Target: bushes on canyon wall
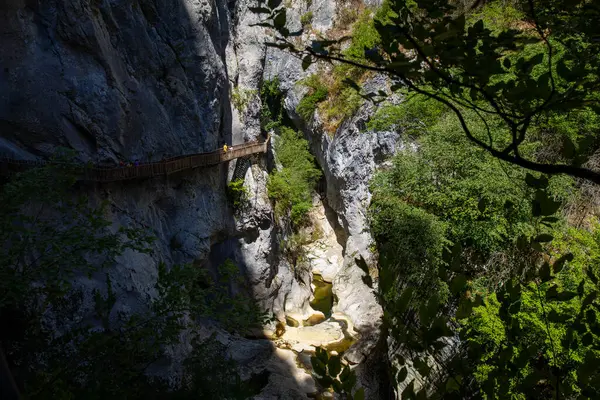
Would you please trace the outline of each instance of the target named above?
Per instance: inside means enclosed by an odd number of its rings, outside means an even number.
[[[186,363],[189,374],[184,377],[185,385],[177,389],[152,373],[161,372],[169,347],[178,344],[184,332],[191,337],[196,336],[196,318],[211,319],[232,330],[242,332],[261,323],[263,316],[246,296],[230,294],[231,284],[242,286],[237,267],[230,262],[223,265],[215,279],[196,266],[173,266],[159,265],[154,298],[140,300],[135,310],[125,306],[114,287],[129,284],[115,281],[112,268],[118,258],[128,251],[152,253],[153,238],[146,229],[125,227],[115,230],[106,218],[106,204],[93,205],[73,188],[77,171],[57,164],[23,173],[1,187],[0,236],[3,244],[0,249],[0,343],[10,369],[1,373],[13,375],[23,396],[34,398],[186,398],[201,394],[219,393],[218,398],[247,398],[236,394],[246,386],[231,367],[221,372],[213,368],[202,381],[190,374],[200,367],[197,349]],[[223,348],[210,356],[211,363],[229,363]],[[86,281],[92,277],[96,288],[91,294]]]
[[[261,91],[261,98],[263,105],[262,114],[262,125],[264,130],[273,131],[278,135],[273,138],[276,158],[278,165],[270,174],[267,187],[269,197],[275,201],[275,211],[277,216],[288,218],[296,228],[302,224],[307,214],[312,207],[312,193],[321,175],[321,171],[316,166],[314,157],[310,152],[308,143],[299,132],[292,128],[292,123],[285,115],[283,107],[283,94],[280,89],[278,79],[264,81]]]
[[[368,75],[363,69],[344,64],[333,66],[329,72],[321,71],[299,82],[310,89],[306,96],[301,100],[296,111],[308,122],[311,118],[318,107],[326,131],[333,134],[344,120],[352,116],[362,104],[363,100],[356,90],[346,83],[346,79],[361,81],[366,79]],[[360,13],[352,23],[352,31],[349,47],[343,52],[347,57],[357,60],[364,60],[364,48],[373,48],[380,43],[379,36],[374,26],[373,10],[368,9]]]
[[[276,201],[275,211],[278,216],[288,216],[294,225],[300,225],[308,212],[312,207],[312,192],[321,175],[321,171],[315,165],[314,156],[310,153],[308,143],[298,132],[286,127],[282,127],[279,132],[280,136],[274,144],[278,162],[282,165],[280,169],[274,170],[269,177],[268,186],[269,197]]]

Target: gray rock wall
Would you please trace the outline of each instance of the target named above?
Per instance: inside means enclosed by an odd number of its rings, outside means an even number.
[[[282,52],[266,50],[264,29],[250,26],[259,19],[247,7],[255,5],[253,0],[47,0],[43,1],[3,0],[0,9],[0,154],[20,158],[47,158],[60,146],[76,149],[79,159],[113,166],[121,160],[157,160],[163,157],[213,150],[225,143],[235,144],[260,138],[260,101],[258,94],[262,81],[278,75],[286,92],[285,107],[307,136],[327,181],[327,199],[344,231],[344,261],[334,280],[335,310],[348,315],[363,338],[346,357],[354,363],[362,363],[361,384],[366,387],[368,398],[379,398],[379,378],[371,366],[381,361],[373,350],[382,342],[378,330],[382,311],[365,279],[368,273],[356,265],[355,258],[360,255],[372,266],[371,239],[366,228],[366,211],[370,198],[367,184],[379,162],[394,151],[398,139],[396,133],[362,133],[363,124],[372,109],[366,104],[356,117],[344,123],[333,139],[320,131],[318,120],[309,125],[299,120],[294,111],[304,89],[295,83],[312,70],[303,73],[300,61]],[[235,257],[248,278],[255,300],[280,318],[290,313],[308,314],[311,294],[310,273],[298,277],[279,252],[280,242],[288,232],[274,221],[271,204],[266,195],[266,163],[264,158],[242,172],[249,192],[248,207],[236,214],[227,206],[225,183],[236,167],[236,162],[159,179],[122,184],[91,185],[84,188],[93,202],[109,201],[109,216],[115,228],[132,224],[146,227],[157,236],[155,252],[149,256],[130,252],[109,272],[118,294],[118,310],[134,313],[153,292],[158,262],[210,265],[217,252]],[[300,398],[313,383],[288,378],[294,366],[268,342],[233,337],[223,332],[221,338],[249,374],[266,368],[272,373],[265,398]],[[313,26],[321,32],[330,28],[341,2],[333,0],[313,0],[309,9],[305,1],[292,1],[289,23],[298,29],[300,16],[310,9],[314,15]],[[236,90],[251,94],[245,108],[238,110],[231,106],[231,95]],[[103,279],[81,280],[79,284],[89,289],[103,287]],[[186,349],[174,351],[174,358],[185,356]],[[284,377],[286,383],[278,393],[278,381]],[[273,350],[267,358],[265,348]]]
[[[230,27],[226,2],[206,0],[129,1],[125,0],[60,0],[38,1],[6,0],[0,6],[0,18],[3,34],[0,40],[0,124],[4,140],[37,156],[47,156],[58,146],[75,148],[83,161],[114,163],[118,158],[141,159],[216,149],[221,141],[230,139],[231,112],[228,103],[228,80],[225,65],[225,49],[230,39]]]

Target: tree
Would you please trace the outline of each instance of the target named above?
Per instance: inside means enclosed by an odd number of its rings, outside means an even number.
[[[563,173],[600,183],[600,174],[582,166],[590,152],[594,151],[598,143],[598,132],[584,132],[577,138],[563,136],[562,156],[553,162],[546,162],[523,155],[521,149],[549,119],[557,115],[568,115],[599,111],[600,65],[600,26],[592,22],[600,16],[600,7],[593,0],[514,0],[515,6],[523,16],[509,24],[496,25],[472,12],[481,2],[474,2],[472,7],[459,7],[460,3],[447,0],[390,0],[385,2],[374,23],[380,39],[378,46],[363,49],[364,56],[360,59],[341,50],[344,38],[337,40],[315,40],[307,47],[297,47],[292,40],[302,32],[290,32],[286,26],[287,14],[280,0],[259,1],[254,11],[265,16],[265,20],[257,25],[271,27],[276,33],[274,40],[266,45],[289,51],[302,58],[304,68],[319,60],[350,65],[388,75],[394,83],[391,90],[407,90],[435,100],[452,110],[459,120],[463,131],[470,141],[500,159],[529,169],[548,174]],[[501,138],[491,139],[486,123],[491,117],[501,121],[503,133]],[[482,128],[468,122],[463,115],[469,109],[480,118]],[[388,92],[362,94],[370,99],[387,98]],[[358,90],[362,88],[355,82],[347,82]]]
[[[561,233],[560,199],[546,175],[526,174],[522,195],[510,191],[521,184],[509,181],[495,182],[492,164],[480,154],[435,154],[444,147],[422,149],[397,169],[386,192],[374,193],[372,225],[380,257],[380,297],[385,310],[384,323],[400,352],[394,377],[398,383],[407,380],[409,368],[417,371],[426,383],[418,390],[414,380],[406,383],[402,398],[588,398],[598,394],[600,357],[598,339],[598,272],[595,257],[585,266],[566,247],[557,253],[555,237]],[[285,11],[278,0],[260,2],[255,11],[267,17],[258,25],[271,27],[277,36],[268,45],[299,55],[305,68],[318,61],[345,64],[390,76],[393,90],[416,94],[441,104],[454,115],[466,139],[499,160],[549,175],[564,174],[600,183],[600,174],[583,166],[588,156],[598,149],[600,27],[594,21],[600,13],[598,3],[590,0],[512,0],[510,12],[493,14],[489,11],[494,2],[474,1],[472,5],[446,0],[386,0],[373,21],[379,37],[359,55],[342,50],[345,40],[314,40],[309,46],[298,48],[293,38],[302,32],[288,32]],[[448,282],[448,301],[440,301],[438,293],[423,296],[419,271],[430,281]],[[487,265],[498,261],[504,273],[490,285],[481,283],[488,276],[472,266]],[[367,100],[384,101],[390,92],[361,93]],[[383,118],[413,118],[388,107]],[[414,281],[404,286],[399,271],[406,267]],[[453,222],[446,234],[450,244],[443,246],[443,222]],[[420,227],[413,243],[406,233],[413,226]],[[440,161],[455,164],[446,176]],[[361,91],[359,83],[348,79],[347,84]],[[446,193],[438,188],[448,183],[453,189]],[[395,251],[413,248],[414,255]],[[430,136],[430,143],[443,138]],[[449,355],[449,342],[456,343]]]

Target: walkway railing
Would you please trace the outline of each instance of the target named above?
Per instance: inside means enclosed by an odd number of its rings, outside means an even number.
[[[82,169],[80,179],[85,181],[110,182],[169,175],[173,173],[190,169],[214,165],[253,154],[267,152],[269,138],[263,142],[254,142],[230,147],[226,152],[221,149],[213,152],[174,157],[160,161],[120,167],[111,167],[87,166],[79,164],[68,164]],[[28,161],[5,158],[0,160],[0,174],[5,175],[51,164],[51,161]]]

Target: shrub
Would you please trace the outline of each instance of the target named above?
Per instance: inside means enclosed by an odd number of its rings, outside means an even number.
[[[302,99],[297,108],[297,112],[306,120],[310,119],[318,106],[323,118],[325,130],[333,134],[342,122],[356,113],[363,101],[362,97],[352,87],[345,83],[346,78],[357,82],[363,80],[368,76],[363,69],[345,64],[334,66],[331,76],[315,74],[300,82],[302,84],[310,88],[309,94]],[[364,62],[364,49],[376,47],[381,41],[374,25],[373,14],[370,10],[364,10],[357,18],[352,28],[352,37],[350,46],[342,52],[348,58]]]
[[[278,216],[289,216],[294,226],[302,223],[306,215],[312,206],[312,191],[321,175],[320,170],[315,166],[314,158],[310,152],[307,141],[301,137],[299,133],[287,127],[281,127],[280,136],[275,143],[275,150],[277,158],[282,168],[271,173],[268,184],[269,197],[276,201],[275,211]]]
[[[434,125],[445,111],[444,106],[437,102],[419,95],[412,97],[397,105],[389,104],[384,105],[378,109],[367,124],[367,129],[374,131],[383,131],[400,129],[407,134],[417,136],[427,132],[427,129]]]
[[[304,26],[305,27],[310,25],[312,23],[313,19],[313,13],[312,11],[308,11],[301,16],[300,21],[303,27]]]
[[[242,114],[246,111],[248,105],[252,97],[256,95],[256,91],[252,89],[246,89],[237,87],[232,90],[231,99],[232,103],[239,113]]]
[[[430,291],[440,287],[437,276],[437,268],[442,259],[442,251],[447,243],[446,234],[448,226],[433,215],[421,209],[407,204],[398,198],[393,196],[377,195],[373,199],[370,211],[371,230],[376,241],[379,254],[379,262],[382,285],[382,289],[389,300],[394,297],[395,289],[394,281],[402,286],[406,285],[423,289],[420,295],[427,296]]]
[[[269,131],[278,127],[283,123],[284,115],[282,102],[283,104],[283,93],[280,88],[280,83],[278,77],[272,78],[274,79],[264,81],[260,91],[260,96],[262,104],[261,109],[261,124],[264,130]]]
[[[318,75],[314,74],[299,82],[310,89],[307,95],[303,97],[296,108],[296,112],[306,121],[309,121],[312,117],[316,109],[318,104],[326,99],[328,94],[328,89],[321,81]]]
[[[235,209],[242,207],[246,202],[248,198],[248,191],[244,184],[244,180],[240,178],[232,181],[228,183],[227,188],[227,196],[230,201]]]

